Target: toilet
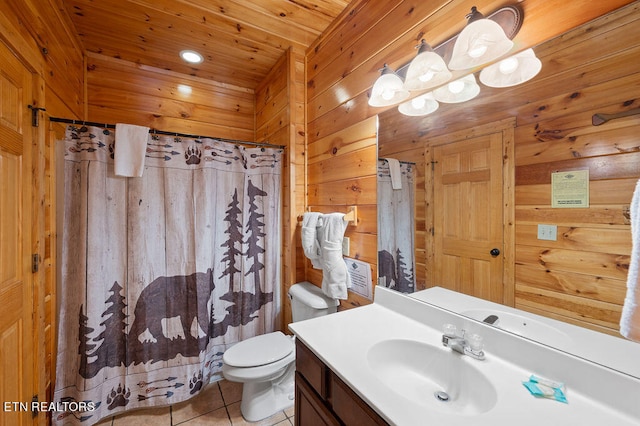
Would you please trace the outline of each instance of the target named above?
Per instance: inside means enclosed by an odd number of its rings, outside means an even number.
[[[295,348],[293,336],[288,336],[278,331],[243,340],[224,352],[222,372],[226,380],[243,383],[241,410],[243,416],[247,421],[256,422],[294,405]],[[301,282],[291,286],[289,293],[291,304],[293,322],[314,318],[336,312],[339,301],[328,297],[316,286],[308,282]]]

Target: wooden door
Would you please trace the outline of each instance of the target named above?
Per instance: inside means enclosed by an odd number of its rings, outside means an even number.
[[[0,41],[0,310],[0,400],[3,405],[0,417],[0,425],[21,425],[31,423],[30,401],[35,392],[34,367],[34,354],[32,316],[34,311],[31,267],[32,229],[31,203],[32,199],[31,148],[31,121],[28,106],[32,101],[32,75],[4,44]],[[27,406],[15,405],[21,403]]]
[[[499,303],[504,302],[503,265],[504,246],[503,229],[503,188],[502,133],[494,133],[433,148],[433,185],[434,243],[433,284]]]

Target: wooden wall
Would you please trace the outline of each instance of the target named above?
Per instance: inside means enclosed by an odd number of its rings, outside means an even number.
[[[146,126],[160,130],[207,136],[254,141],[254,93],[252,89],[226,85],[218,82],[141,65],[88,52],[86,69],[87,93],[87,120],[99,122],[112,123],[122,122]]]
[[[52,401],[56,346],[56,266],[55,179],[54,154],[55,131],[47,132],[46,115],[59,115],[80,119],[82,112],[83,93],[82,52],[67,16],[59,12],[63,8],[57,0],[0,0],[0,38],[34,71],[36,85],[33,105],[46,108],[46,113],[39,113],[40,127],[35,131],[33,164],[27,165],[33,172],[34,180],[33,219],[33,253],[38,253],[41,259],[39,271],[33,275],[34,283],[34,347],[38,350],[34,355],[35,392],[41,401]],[[47,424],[47,417],[44,412],[37,419],[38,424]]]
[[[307,184],[308,206],[311,210],[325,213],[334,212],[347,212],[350,206],[356,206],[358,214],[356,226],[350,225],[344,235],[350,239],[350,252],[347,257],[355,258],[370,264],[373,282],[377,282],[377,266],[376,143],[377,119],[374,114],[366,114],[350,121],[349,109],[362,110],[361,100],[350,100],[347,92],[335,91],[330,86],[342,77],[341,73],[345,65],[341,54],[351,41],[358,40],[359,34],[370,22],[364,21],[362,29],[354,23],[365,15],[355,15],[363,7],[357,1],[355,6],[351,6],[339,17],[336,25],[307,50]],[[341,301],[341,309],[367,304],[371,301],[350,291],[348,300]],[[322,281],[322,272],[312,268],[311,263],[305,259],[307,281],[320,285]],[[335,103],[326,109],[317,105],[329,95]],[[347,111],[336,111],[337,97],[348,104]]]
[[[503,2],[486,1],[464,2],[373,2],[362,0],[352,3],[335,25],[326,32],[307,50],[307,105],[309,162],[308,173],[309,204],[318,203],[323,209],[338,210],[351,204],[375,204],[375,163],[373,130],[375,116],[392,108],[370,108],[367,103],[370,90],[384,62],[395,68],[408,62],[415,54],[413,47],[423,37],[436,46],[459,31],[465,23],[462,18],[474,4],[483,12],[489,13],[502,6]],[[525,0],[518,3],[524,11],[524,25],[514,41],[519,50],[547,41],[569,30],[630,2],[626,1],[596,3],[585,0],[558,5],[542,0]],[[403,122],[394,130],[393,139],[394,148],[384,151],[384,155],[392,154],[395,149],[413,150],[412,161],[424,162],[424,137],[442,135],[468,127],[512,117],[515,112],[502,109],[498,97],[490,106],[492,115],[468,114],[458,106],[424,124],[419,118],[412,123]],[[371,226],[361,240],[351,241],[352,252],[370,260],[375,271],[376,227]],[[426,230],[424,215],[431,201],[418,194],[417,227]],[[560,97],[549,100],[554,104],[545,106],[547,114],[556,108],[563,109],[567,100]],[[321,279],[315,271],[309,269],[306,277],[318,284]],[[550,306],[551,301],[531,296],[538,306]],[[524,301],[525,286],[518,289],[519,301]],[[351,300],[342,306],[358,305],[362,300]],[[530,114],[535,115],[535,108],[525,99]],[[425,174],[418,174],[418,185],[425,182]],[[621,110],[622,105],[610,99],[610,105]],[[426,243],[417,247],[424,255],[427,250]],[[380,140],[381,147],[390,145],[392,140]],[[425,271],[419,279],[427,280]],[[524,220],[518,209],[518,220]],[[375,215],[366,220],[374,222]],[[583,100],[583,107],[590,101]]]
[[[293,283],[304,280],[304,269],[300,267],[303,263],[298,260],[301,253],[301,243],[299,229],[297,225],[297,216],[303,213],[305,203],[304,178],[296,179],[296,176],[304,176],[305,161],[304,152],[305,137],[304,124],[304,55],[290,48],[276,64],[265,79],[256,89],[256,140],[273,144],[286,146],[283,158],[282,193],[282,272],[281,299],[283,308],[281,326],[282,330],[288,332],[286,325],[291,322],[291,308],[287,293],[289,288]]]
[[[591,124],[592,115],[599,112],[613,113],[638,107],[640,92],[637,64],[640,59],[640,49],[638,24],[640,4],[636,2],[613,13],[588,23],[536,47],[535,52],[544,64],[541,72],[533,81],[511,89],[482,90],[478,102],[484,107],[470,106],[474,127],[516,116],[515,141],[515,263],[506,266],[513,269],[515,298],[515,307],[616,335],[624,296],[631,244],[629,224],[623,213],[630,201],[633,189],[640,175],[637,134],[638,116],[613,121],[597,127]],[[380,151],[385,155],[417,159],[419,172],[418,199],[424,194],[430,172],[425,154],[436,135],[448,135],[456,130],[473,132],[466,122],[457,123],[454,116],[466,111],[462,107],[444,108],[429,119],[405,118],[391,110],[381,114]],[[585,169],[590,171],[590,207],[586,209],[551,209],[551,172]],[[558,226],[558,241],[537,240],[537,224],[554,224]],[[431,242],[428,231],[420,233],[426,251],[419,247],[420,265],[426,265]],[[423,204],[418,211],[418,222],[429,223],[430,200],[424,196]],[[420,273],[425,286],[432,286],[426,266]],[[434,126],[437,120],[446,121],[446,127]]]
[[[569,33],[564,40],[547,43],[537,50],[546,68],[539,81],[531,87],[530,104],[517,109],[518,124],[515,131],[516,223],[516,256],[515,275],[516,307],[616,334],[625,293],[631,246],[629,221],[624,217],[624,210],[629,205],[635,184],[640,177],[640,144],[638,140],[639,116],[617,120],[595,127],[590,122],[594,113],[612,113],[640,107],[640,70],[634,64],[640,63],[640,4],[636,4]],[[586,209],[551,209],[551,172],[589,169],[590,185],[590,207]],[[540,222],[558,225],[558,240],[552,242],[537,239],[537,226]]]

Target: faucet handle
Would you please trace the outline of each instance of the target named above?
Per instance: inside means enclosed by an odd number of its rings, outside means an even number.
[[[443,327],[443,332],[444,336],[451,337],[458,337],[457,331],[457,327],[453,324],[444,324]]]
[[[467,345],[464,350],[465,354],[470,356],[475,359],[480,360],[485,360],[485,354],[483,350],[483,337],[477,334],[473,333],[466,338]]]
[[[473,333],[467,337],[467,341],[470,349],[475,352],[479,352],[482,351],[484,343],[483,342],[483,337],[477,334]]]

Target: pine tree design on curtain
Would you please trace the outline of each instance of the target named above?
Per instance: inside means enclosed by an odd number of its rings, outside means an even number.
[[[258,188],[249,179],[248,186],[248,193],[250,205],[249,212],[250,212],[247,224],[247,230],[249,235],[247,243],[248,247],[246,255],[249,259],[253,260],[253,264],[249,270],[245,275],[253,273],[254,279],[254,293],[249,293],[250,295],[243,305],[243,320],[250,321],[254,319],[253,314],[258,311],[261,306],[273,300],[273,293],[264,293],[262,290],[259,271],[264,269],[264,265],[260,260],[260,256],[264,254],[265,250],[260,244],[266,234],[262,231],[265,225],[262,221],[264,214],[258,212],[259,208],[256,202],[256,197],[260,196],[265,197],[267,193]]]
[[[88,317],[83,312],[83,307],[81,304],[79,315],[79,337],[78,354],[80,355],[79,374],[83,377],[91,377],[95,375],[95,372],[89,372],[88,369],[87,354],[91,352],[97,345],[90,343],[91,338],[89,336],[95,330],[87,325]]]
[[[245,276],[254,273],[254,292],[233,291],[233,274],[240,271],[234,267],[232,258],[228,254],[224,259],[230,263],[224,273],[230,276],[230,293],[223,295],[221,299],[229,301],[234,304],[226,310],[230,313],[240,314],[237,318],[240,323],[233,323],[228,325],[245,325],[255,319],[254,314],[264,305],[273,300],[273,293],[266,293],[262,291],[259,272],[264,268],[264,264],[260,261],[260,255],[264,254],[264,248],[260,246],[260,241],[266,236],[263,231],[264,223],[260,220],[265,215],[259,212],[256,197],[269,195],[258,188],[249,179],[247,193],[249,200],[249,217],[247,221],[247,247],[246,258],[252,260],[252,264]],[[237,201],[234,193],[234,201],[227,212],[230,224],[228,230],[230,237],[227,245],[229,253],[240,254],[235,247],[237,241],[234,237],[241,239],[242,234],[236,230],[242,225],[232,215],[236,210],[232,207]],[[217,327],[225,327],[224,322]],[[240,306],[240,312],[236,311]]]
[[[409,267],[407,267],[404,256],[400,248],[398,248],[396,252],[397,264],[396,263],[397,271],[397,275],[396,290],[405,293],[410,293],[414,292],[414,282],[412,272],[412,265]]]
[[[228,239],[220,246],[226,249],[222,261],[227,263],[227,266],[219,277],[221,279],[228,275],[229,284],[229,288],[228,292],[219,298],[235,303],[226,309],[227,313],[225,320],[216,323],[214,319],[214,309],[211,309],[210,328],[209,332],[211,336],[224,335],[230,326],[236,326],[241,323],[240,317],[237,313],[238,300],[234,298],[235,278],[237,273],[241,272],[236,266],[236,262],[242,255],[241,247],[242,243],[242,225],[238,218],[242,211],[238,206],[239,204],[237,190],[235,188],[231,203],[228,206],[224,220],[229,224],[224,234],[228,234]],[[227,318],[235,318],[235,320],[227,321]]]
[[[125,314],[126,304],[124,303],[125,297],[121,295],[122,287],[116,281],[110,290],[112,294],[105,302],[111,304],[101,316],[105,319],[100,325],[105,327],[104,331],[97,336],[94,341],[101,342],[99,348],[92,354],[97,357],[96,361],[88,365],[90,366],[101,366],[116,367],[124,364],[126,359],[126,336],[125,332],[127,315]]]

